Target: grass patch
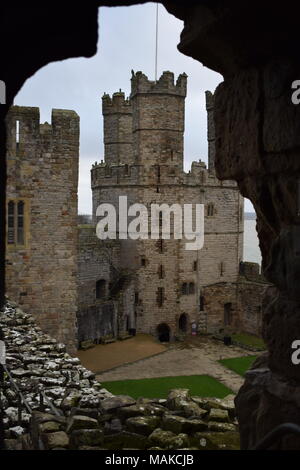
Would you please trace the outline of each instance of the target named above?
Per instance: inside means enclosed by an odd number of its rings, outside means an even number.
[[[219,362],[226,367],[242,376],[244,376],[246,372],[251,366],[257,357],[258,356],[245,356],[243,357],[233,358],[220,360]]]
[[[266,347],[264,342],[263,339],[256,336],[249,334],[241,333],[231,334],[232,340],[245,345],[246,346],[250,346],[255,348],[264,350]]]
[[[135,380],[125,380],[119,381],[101,382],[107,390],[114,394],[125,394],[135,398],[141,397],[150,398],[166,398],[168,394],[169,390],[176,388],[188,388],[191,394],[196,396],[224,398],[224,397],[233,392],[224,385],[212,377],[207,375],[195,375],[191,376],[182,376],[168,377],[150,378]]]

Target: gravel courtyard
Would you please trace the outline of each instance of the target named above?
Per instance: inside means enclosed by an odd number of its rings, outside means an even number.
[[[205,337],[198,337],[196,338],[189,338],[186,342],[171,344],[160,352],[156,348],[153,356],[137,360],[133,362],[121,365],[110,370],[97,374],[97,379],[103,382],[117,380],[150,378],[155,377],[187,375],[209,375],[215,378],[221,382],[236,393],[243,383],[243,378],[237,374],[227,369],[216,361],[227,358],[254,355],[236,346],[226,346],[221,342]],[[136,337],[118,344],[120,356],[124,357],[122,362],[126,362],[126,349],[134,350],[135,343],[139,344],[139,350],[141,350],[141,339]],[[109,358],[109,350],[111,345],[107,345],[105,357]],[[149,356],[149,340],[147,337],[147,351]],[[153,345],[158,345],[153,338]],[[91,355],[93,350],[89,350]]]

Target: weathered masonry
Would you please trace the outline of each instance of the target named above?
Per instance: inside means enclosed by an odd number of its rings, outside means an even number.
[[[77,283],[77,199],[79,144],[79,116],[73,111],[52,109],[52,124],[40,124],[39,108],[13,106],[7,116],[7,163],[8,167],[7,200],[6,272],[6,293],[26,311],[31,312],[36,318],[41,328],[67,345],[70,351],[74,350],[76,333]]]

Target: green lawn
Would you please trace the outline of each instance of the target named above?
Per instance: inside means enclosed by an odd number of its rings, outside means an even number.
[[[232,391],[214,378],[207,375],[194,375],[192,376],[183,376],[169,377],[151,378],[136,380],[127,380],[119,381],[101,382],[107,390],[114,394],[125,394],[135,398],[141,397],[150,398],[166,398],[170,389],[181,388],[189,388],[191,395],[207,397],[214,397],[223,398],[227,395],[232,393]]]
[[[219,361],[220,363],[229,369],[237,373],[242,376],[244,376],[246,371],[248,370],[254,361],[257,357],[258,356],[245,356],[243,357],[234,358],[228,359],[224,359]]]
[[[262,349],[266,349],[263,339],[258,337],[254,335],[243,333],[237,333],[231,335],[233,341],[235,341],[245,345],[246,346],[251,346],[255,348]]]

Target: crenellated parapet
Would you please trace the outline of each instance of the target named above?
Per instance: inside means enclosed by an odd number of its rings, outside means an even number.
[[[232,180],[224,180],[222,181],[217,178],[214,173],[210,172],[205,162],[200,160],[198,161],[193,161],[191,165],[191,170],[184,173],[184,179],[183,177],[184,184],[189,185],[195,186],[212,187],[224,187],[237,188],[237,183]]]
[[[75,111],[60,109],[53,109],[51,116],[51,124],[46,122],[42,124],[40,122],[40,111],[38,107],[34,107],[12,106],[9,111],[6,119],[7,125],[7,156],[18,154],[28,150],[31,146],[36,147],[44,142],[49,142],[50,146],[59,145],[64,145],[64,141],[70,145],[74,141],[74,145],[78,145],[79,133],[79,117]]]
[[[91,185],[92,189],[103,186],[118,185],[135,185],[139,183],[143,170],[142,165],[127,165],[129,164],[112,165],[102,162],[100,163],[95,162],[92,167],[91,172]]]
[[[174,81],[174,73],[169,71],[164,71],[160,78],[156,81],[149,80],[147,76],[140,71],[134,73],[132,70],[131,87],[131,97],[137,94],[144,93],[171,94],[186,97],[187,81],[187,75],[183,73],[179,75],[175,84]]]
[[[116,92],[111,96],[105,93],[102,97],[102,112],[104,116],[110,114],[120,113],[125,114],[132,114],[132,108],[130,99],[125,97],[125,94],[120,89],[119,92]]]

